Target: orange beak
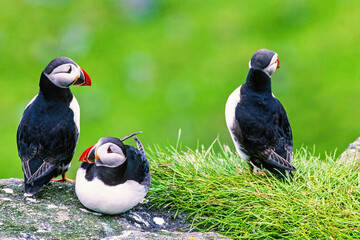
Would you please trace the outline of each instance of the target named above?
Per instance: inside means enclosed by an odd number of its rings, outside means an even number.
[[[86,149],[82,154],[79,159],[79,161],[80,161],[92,164],[95,163],[95,153],[96,147],[94,146],[96,145],[92,146]]]
[[[278,58],[277,61],[277,68],[275,69],[279,69],[280,67],[280,62]]]
[[[80,72],[80,76],[73,85],[82,86],[91,86],[91,80],[89,76],[86,72],[86,71],[81,68],[80,67],[81,71]]]

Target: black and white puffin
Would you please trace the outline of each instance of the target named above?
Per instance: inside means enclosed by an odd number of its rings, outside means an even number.
[[[37,193],[42,186],[48,183],[53,178],[62,175],[61,181],[67,180],[65,174],[69,167],[77,144],[80,130],[80,110],[79,105],[69,88],[71,85],[86,86],[91,86],[91,80],[89,75],[72,60],[66,57],[59,57],[52,60],[43,71],[41,75],[39,84],[40,88],[39,92],[30,102],[27,106],[24,112],[17,130],[17,144],[19,157],[21,158],[25,181],[24,179],[25,194],[30,195]]]
[[[75,188],[77,196],[82,204],[89,209],[106,214],[117,214],[125,212],[138,204],[146,195],[150,187],[151,180],[149,163],[147,161],[144,149],[142,145],[135,135],[139,133],[139,131],[121,139],[113,137],[103,137],[93,146],[84,151],[79,160],[84,162],[80,166],[77,172]],[[132,146],[123,144],[123,141],[133,136],[138,147],[138,150]]]
[[[285,177],[287,172],[291,176],[296,169],[291,163],[291,154],[293,146],[292,137],[292,133],[288,117],[284,108],[272,93],[271,86],[271,76],[280,66],[278,56],[275,52],[265,49],[259,49],[252,57],[249,63],[249,72],[245,83],[237,88],[228,98],[225,111],[226,123],[237,151],[242,159],[249,162],[251,172],[254,166],[261,169],[263,168],[280,176]]]

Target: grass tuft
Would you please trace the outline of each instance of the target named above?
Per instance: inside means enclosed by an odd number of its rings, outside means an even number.
[[[360,239],[360,212],[359,195],[360,173],[356,166],[338,164],[334,155],[327,155],[322,159],[309,152],[305,147],[293,153],[293,164],[299,169],[294,175],[293,181],[283,180],[276,177],[267,172],[265,176],[251,174],[246,163],[227,146],[222,144],[216,139],[209,148],[201,147],[195,150],[188,149],[182,152],[180,143],[175,147],[170,147],[163,149],[157,146],[150,148],[147,153],[151,163],[152,177],[152,186],[148,195],[151,203],[157,207],[169,207],[179,212],[186,212],[192,222],[192,229],[200,231],[214,231],[236,239],[306,239],[323,238]]]

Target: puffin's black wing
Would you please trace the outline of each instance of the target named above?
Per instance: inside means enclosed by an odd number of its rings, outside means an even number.
[[[53,109],[62,117],[59,119],[54,117],[51,111],[44,114],[43,109],[31,103],[26,109],[20,122],[17,133],[17,143],[19,156],[21,159],[26,182],[27,183],[32,183],[52,173],[48,180],[55,177],[61,173],[54,171],[61,165],[66,165],[70,163],[75,149],[79,134],[77,129],[73,120],[73,112],[68,108],[63,108]]]
[[[280,102],[276,99],[279,105],[279,114],[280,116],[279,127],[283,133],[285,148],[286,146],[287,151],[292,152],[293,144],[292,137],[292,133],[288,117],[286,112],[284,108]]]
[[[268,163],[277,167],[285,170],[296,171],[296,169],[291,163],[291,154],[293,146],[292,133],[288,117],[286,112],[284,108],[280,102],[275,97],[276,105],[277,105],[276,114],[274,125],[274,141],[270,145],[264,152],[264,161]]]
[[[126,153],[126,155],[128,163],[127,169],[125,173],[127,179],[136,181],[140,183],[144,181],[145,177],[148,175],[150,171],[150,167],[145,155],[137,149],[132,146],[128,145],[125,145]]]

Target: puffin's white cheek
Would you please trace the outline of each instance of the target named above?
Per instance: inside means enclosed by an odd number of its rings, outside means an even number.
[[[126,159],[125,156],[123,156],[119,154],[111,153],[113,154],[99,154],[100,161],[95,163],[97,164],[95,165],[100,166],[115,167],[119,166],[124,163]]]
[[[51,81],[52,82],[57,86],[61,88],[65,88],[68,87],[71,82],[69,76],[66,76],[66,74],[62,74],[63,73],[59,74],[52,74],[48,77]]]
[[[72,84],[74,83],[76,79],[80,76],[80,72],[76,69],[75,69],[70,73],[63,72],[59,73],[53,73],[49,75],[48,76],[49,79],[57,86],[61,88],[67,88]]]
[[[123,164],[125,162],[126,158],[124,155],[120,155],[118,161],[121,163],[119,164]]]
[[[271,76],[274,72],[274,71],[271,67],[269,70],[269,75]]]
[[[275,71],[277,66],[277,65],[278,64],[272,64],[272,65],[265,69],[265,70],[270,77]]]

